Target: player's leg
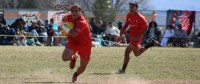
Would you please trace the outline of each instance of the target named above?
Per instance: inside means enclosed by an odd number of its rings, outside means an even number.
[[[76,55],[76,51],[75,51],[70,48],[66,47],[63,52],[62,57],[63,61],[70,61],[70,64],[69,65],[70,69],[74,69],[76,62],[76,57],[77,59]]]
[[[80,65],[77,70],[74,74],[72,78],[72,82],[76,82],[77,81],[77,77],[84,72],[89,62],[89,60],[82,57],[82,56],[81,54],[80,61]],[[88,55],[87,57],[89,57]]]
[[[139,45],[137,46],[133,46],[133,52],[136,57],[140,56],[145,50],[146,52],[146,48],[142,47]]]
[[[155,46],[159,46],[160,48],[161,44],[160,43],[153,39],[154,40],[151,40],[149,44],[146,45],[141,47],[139,44],[140,44],[142,42],[138,42],[140,43],[138,44],[139,43],[135,43],[137,44],[139,45],[137,46],[133,46],[133,52],[136,57],[140,56],[141,54],[145,52],[148,48]]]
[[[130,58],[130,53],[132,52],[133,48],[133,47],[129,44],[126,49],[125,52],[124,56],[124,60],[123,64],[122,69],[117,72],[117,74],[125,74],[126,68],[129,62]]]
[[[62,56],[62,60],[65,61],[71,61],[73,57],[71,56],[73,56],[75,52],[71,49],[66,47],[63,52]]]

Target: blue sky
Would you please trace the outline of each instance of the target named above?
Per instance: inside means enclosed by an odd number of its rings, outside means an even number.
[[[153,10],[166,10],[171,9],[186,10],[191,10],[200,11],[200,0],[149,0],[149,4]]]

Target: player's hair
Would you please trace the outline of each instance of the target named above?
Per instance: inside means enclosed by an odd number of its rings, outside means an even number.
[[[138,4],[135,0],[134,2],[129,2],[129,6],[136,6],[134,7],[138,8]]]
[[[82,12],[82,13],[85,17],[85,13],[84,10],[79,6],[81,5],[75,4],[71,5],[63,4],[56,4],[52,7],[54,7],[59,10],[63,10],[64,13],[67,12],[71,11],[73,8],[78,8],[79,11]]]

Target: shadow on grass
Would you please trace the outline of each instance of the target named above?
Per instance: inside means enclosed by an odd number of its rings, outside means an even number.
[[[58,83],[65,84],[75,84],[72,82],[57,82],[48,81],[44,82],[24,82],[22,83],[29,84],[60,84]]]
[[[112,73],[92,73],[89,75],[112,75]]]

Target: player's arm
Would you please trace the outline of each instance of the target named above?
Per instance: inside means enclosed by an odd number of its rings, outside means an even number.
[[[70,30],[68,34],[70,36],[74,38],[78,36],[79,33],[75,31],[73,30],[75,29],[71,30]]]
[[[84,22],[77,22],[76,26],[75,27],[75,28],[71,29],[73,30],[70,30],[68,35],[74,38],[75,38],[85,29],[87,29],[83,27],[85,27],[84,24],[85,26]]]

